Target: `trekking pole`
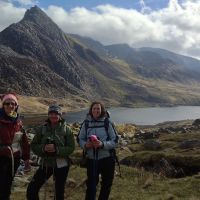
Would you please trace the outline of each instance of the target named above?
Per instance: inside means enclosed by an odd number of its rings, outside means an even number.
[[[53,168],[53,188],[54,196],[54,200],[56,200],[56,191],[55,180],[56,182],[55,177],[55,173],[54,169],[56,168]]]
[[[46,200],[47,190],[47,165],[45,168],[45,179],[44,192],[44,200]]]
[[[94,156],[93,161],[93,200],[97,199],[96,198],[96,180],[97,176],[96,178],[97,174],[97,149],[95,148],[93,148],[93,158]]]

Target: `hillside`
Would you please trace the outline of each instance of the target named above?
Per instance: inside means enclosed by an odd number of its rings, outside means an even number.
[[[138,50],[133,49],[125,45],[118,45],[104,46],[99,42],[92,39],[65,33],[38,7],[36,6],[27,10],[23,19],[19,22],[11,25],[5,29],[0,34],[0,93],[13,90],[22,95],[29,96],[52,98],[83,99],[87,102],[100,99],[109,104],[125,106],[139,106],[160,105],[164,106],[173,105],[200,105],[200,75],[197,69],[199,65],[199,61],[184,57],[184,67],[181,63],[181,55],[175,55],[170,52],[153,50],[146,48]],[[194,67],[187,67],[192,63]]]
[[[180,70],[179,72],[185,73],[186,79],[194,79],[199,81],[199,77],[195,73],[199,75],[200,69],[200,61],[196,59],[186,56],[181,55],[168,51],[164,49],[146,47],[138,48],[133,48],[126,44],[117,44],[105,46],[99,42],[91,38],[79,36],[80,35],[70,34],[71,37],[85,46],[93,50],[97,54],[105,59],[121,59],[128,63],[128,64],[132,65],[133,69],[139,65],[140,67],[145,69],[152,68],[158,70],[160,66],[163,73],[165,71],[165,67],[162,68],[162,66],[171,65],[172,69],[176,70]],[[152,71],[152,75],[156,77],[155,72]],[[186,77],[186,73],[190,75]],[[168,74],[169,77],[172,74]],[[157,77],[164,78],[159,76]],[[178,71],[177,76],[178,78]],[[159,73],[156,74],[159,75]]]
[[[105,79],[113,78],[110,75],[118,75],[118,72],[110,67],[110,65],[100,58],[92,51],[83,47],[71,39],[39,8],[36,6],[28,10],[27,10],[24,17],[20,22],[11,25],[0,33],[1,52],[0,57],[1,61],[2,81],[4,85],[1,92],[5,90],[5,84],[6,86],[15,90],[21,94],[27,94],[27,95],[52,97],[61,96],[65,96],[69,94],[77,94],[82,95],[86,98],[93,98],[93,96],[102,96],[108,97],[113,94],[112,89],[108,87],[106,92],[104,85],[100,83]],[[7,80],[7,72],[14,76],[15,82],[19,82],[17,85],[10,83],[9,77]],[[100,93],[94,93],[97,89]],[[22,68],[19,67],[22,62]],[[12,60],[8,59],[12,56]],[[34,76],[34,81],[32,80]],[[25,77],[25,82],[23,81]]]
[[[106,46],[106,48],[112,55],[124,60],[130,65],[132,70],[144,77],[149,78],[161,79],[167,80],[173,82],[190,83],[195,81],[200,82],[200,61],[195,59],[184,56],[179,55],[165,50],[160,49],[148,48],[142,48],[136,49],[132,48],[125,44],[114,45]]]

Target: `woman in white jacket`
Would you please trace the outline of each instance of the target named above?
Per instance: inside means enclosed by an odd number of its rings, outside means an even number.
[[[79,145],[85,150],[88,158],[87,163],[87,187],[85,200],[95,200],[96,194],[96,186],[99,181],[99,176],[101,173],[101,188],[98,200],[107,200],[109,196],[114,176],[115,166],[115,160],[112,154],[112,150],[115,148],[117,140],[117,136],[112,124],[107,117],[104,105],[100,102],[93,102],[90,107],[87,117],[84,121],[82,126],[78,137],[79,141]]]

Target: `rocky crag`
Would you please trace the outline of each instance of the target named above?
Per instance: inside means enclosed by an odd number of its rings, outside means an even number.
[[[131,48],[127,45],[123,45],[105,46],[98,42],[91,39],[76,36],[64,33],[39,7],[36,6],[27,10],[22,20],[17,23],[11,25],[0,33],[0,93],[13,90],[22,95],[45,97],[69,97],[76,96],[91,101],[96,99],[100,99],[106,102],[125,106],[170,105],[178,105],[182,104],[199,105],[200,89],[200,82],[198,69],[200,65],[199,61],[191,58],[187,58],[164,50],[145,48],[139,50]]]

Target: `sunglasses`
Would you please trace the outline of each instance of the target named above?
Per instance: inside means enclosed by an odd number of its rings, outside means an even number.
[[[10,106],[16,106],[16,103],[12,102],[7,102],[3,103],[3,105],[8,106],[12,105]]]

